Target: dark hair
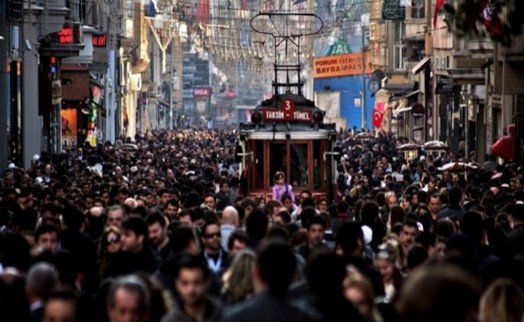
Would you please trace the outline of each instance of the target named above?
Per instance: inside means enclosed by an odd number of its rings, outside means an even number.
[[[219,227],[220,229],[220,225],[217,221],[211,220],[207,220],[202,226],[200,230],[201,234],[204,235],[206,234],[206,231],[208,227],[214,225]]]
[[[407,219],[409,220],[405,220],[402,224],[402,228],[407,227],[416,228],[418,232],[418,226],[416,221],[414,220]]]
[[[316,210],[312,207],[308,207],[310,206],[302,208],[300,215],[300,220],[302,228],[303,227],[308,227],[308,224],[312,217],[313,218],[317,214]]]
[[[342,250],[345,256],[348,256],[354,252],[359,246],[359,239],[363,245],[364,241],[364,238],[361,226],[355,222],[344,222],[340,227],[336,235],[335,242],[335,248],[340,247]]]
[[[278,238],[282,240],[283,242],[288,243],[290,239],[290,235],[286,227],[280,224],[273,224],[268,231],[267,236],[268,239],[274,239]]]
[[[147,241],[148,233],[148,228],[145,222],[141,217],[135,216],[131,216],[122,222],[122,228],[123,230],[132,231],[137,237],[139,236],[143,236]]]
[[[227,243],[228,250],[232,250],[233,249],[234,241],[237,240],[243,242],[241,243],[246,243],[248,242],[248,238],[247,234],[243,230],[237,229],[231,233],[228,239],[228,245]]]
[[[200,256],[188,254],[183,254],[178,261],[175,271],[175,279],[179,277],[180,272],[184,269],[197,270],[201,271],[205,280],[206,280],[210,277],[211,273],[206,262]]]
[[[64,207],[63,216],[64,223],[68,230],[75,231],[80,231],[83,223],[84,223],[85,217],[84,215],[78,208],[69,206],[65,208]]]
[[[362,224],[370,226],[374,225],[379,215],[380,211],[379,207],[377,203],[372,201],[366,201],[362,206],[361,210],[360,211],[360,219]]]
[[[168,205],[174,206],[178,208],[180,207],[179,205],[179,201],[176,199],[170,199],[167,203],[166,207]]]
[[[190,210],[191,223],[192,222],[196,222],[196,221],[201,219],[205,220],[205,214],[204,209],[203,209],[199,207],[192,207]]]
[[[283,223],[286,224],[290,223],[291,221],[291,217],[288,211],[286,210],[282,210],[275,216],[282,218]]]
[[[176,254],[180,253],[186,250],[191,242],[197,242],[195,229],[186,225],[182,225],[172,230],[170,237],[170,241],[171,249],[175,255]]]
[[[314,216],[310,218],[307,222],[307,226],[305,228],[309,229],[312,225],[321,225],[325,231],[327,225],[325,219],[320,215],[314,215]]]
[[[330,297],[339,297],[342,293],[342,287],[343,281],[347,274],[346,266],[343,259],[332,252],[321,251],[312,255],[306,267],[306,278],[311,292],[316,295],[322,295]]]
[[[58,239],[59,239],[60,235],[60,231],[58,227],[52,224],[48,223],[43,223],[36,229],[35,234],[35,241],[37,241],[38,243],[39,238],[44,234],[51,233],[55,233]]]
[[[484,222],[482,218],[481,214],[475,211],[469,211],[465,213],[460,221],[460,230],[466,235],[474,242],[478,244],[483,236],[484,232]]]
[[[407,256],[407,266],[409,270],[412,270],[417,267],[424,263],[428,258],[428,253],[426,249],[421,245],[417,244],[413,245],[409,250]]]
[[[158,212],[154,212],[154,213],[149,214],[146,219],[146,223],[148,227],[156,223],[157,223],[163,228],[165,228],[167,224],[166,220],[164,216]]]
[[[449,192],[449,203],[452,205],[456,205],[460,204],[462,197],[462,193],[461,189],[457,187],[453,187]]]
[[[437,238],[436,234],[430,232],[424,231],[418,234],[415,239],[415,242],[420,244],[421,245],[427,250],[431,247],[435,246],[437,239]]]
[[[315,207],[315,200],[311,197],[307,197],[309,198],[305,198],[301,203],[302,208],[309,207]],[[301,192],[302,193],[306,191]]]
[[[287,294],[288,288],[291,283],[296,271],[296,259],[295,255],[291,249],[291,247],[281,242],[273,241],[269,241],[268,243],[262,246],[257,254],[256,262],[261,278],[267,285],[270,293],[275,296],[283,299]],[[278,266],[274,264],[278,262]]]
[[[259,209],[255,209],[246,219],[246,231],[249,239],[256,241],[260,241],[265,237],[267,233],[267,229],[269,222],[269,220],[265,213]]]

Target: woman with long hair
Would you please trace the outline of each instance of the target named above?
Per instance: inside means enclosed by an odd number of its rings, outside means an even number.
[[[499,278],[490,284],[490,285],[483,293],[480,300],[479,317],[480,322],[522,322],[524,315],[524,293],[520,287],[514,282],[509,279],[503,278]]]
[[[398,250],[388,243],[386,243],[379,246],[374,258],[374,268],[380,273],[384,285],[385,295],[384,302],[392,302],[397,292],[399,291],[403,278],[400,270],[398,266]]]
[[[226,305],[230,305],[241,301],[249,297],[253,294],[254,290],[253,282],[251,274],[255,259],[255,253],[246,249],[238,253],[234,258],[230,266],[222,276],[223,284],[222,296]]]
[[[110,226],[105,228],[99,242],[98,256],[99,262],[99,274],[100,278],[104,278],[103,274],[109,263],[113,260],[116,253],[120,250],[121,244],[121,232],[119,228],[115,226]]]
[[[373,287],[369,279],[356,270],[352,270],[348,270],[348,275],[344,281],[344,294],[347,300],[349,300],[366,320],[370,322],[383,322],[383,319],[375,302],[375,297]]]

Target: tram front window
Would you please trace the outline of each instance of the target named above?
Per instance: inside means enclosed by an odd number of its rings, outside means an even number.
[[[291,169],[290,178],[290,182],[293,186],[298,187],[308,186],[308,144],[289,144],[291,161],[290,167]]]
[[[270,174],[269,178],[270,182],[270,186],[274,186],[273,178],[276,172],[282,171],[287,174],[287,158],[286,143],[272,143],[270,146]]]

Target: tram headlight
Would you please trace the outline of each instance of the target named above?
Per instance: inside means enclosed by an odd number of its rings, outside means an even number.
[[[261,112],[257,111],[256,111],[251,114],[251,122],[257,124],[259,124],[262,120],[262,116]]]
[[[313,113],[312,118],[315,123],[321,123],[323,120],[324,116],[324,112],[320,110],[315,110]]]

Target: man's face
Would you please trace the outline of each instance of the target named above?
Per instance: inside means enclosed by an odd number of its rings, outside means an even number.
[[[178,207],[174,206],[175,205],[168,204],[166,207],[165,211],[165,215],[168,216],[169,219],[173,219],[177,217],[176,216],[178,212]]]
[[[58,237],[56,233],[57,232],[48,232],[39,236],[38,240],[37,241],[37,245],[43,249],[51,251],[52,253],[56,253],[56,252],[58,248]]]
[[[42,322],[76,322],[76,304],[72,301],[58,299],[54,299],[48,301],[45,305],[43,315]]]
[[[111,211],[110,211],[107,216],[106,226],[115,226],[119,228],[121,228],[122,223],[124,218],[124,216],[123,212],[119,209]]]
[[[55,196],[58,198],[63,198],[65,195],[65,190],[62,188],[58,188],[55,193]]]
[[[324,237],[324,228],[322,225],[316,224],[311,224],[307,230],[308,238],[308,240],[311,246],[317,245],[321,243]]]
[[[428,207],[431,213],[436,214],[440,211],[440,199],[437,197],[430,197]]]
[[[229,185],[227,184],[222,184],[221,187],[221,191],[225,193],[227,193],[229,190]]]
[[[417,228],[405,225],[404,225],[400,233],[400,234],[399,238],[402,245],[402,246],[407,247],[411,245],[414,241],[416,237],[418,232]]]
[[[123,204],[125,201],[129,196],[127,194],[120,192],[119,192],[116,197],[117,201],[121,204]]]
[[[192,226],[191,218],[189,214],[182,216],[179,217],[180,222],[186,225],[191,226]]]
[[[139,303],[139,295],[133,292],[120,288],[115,293],[113,306],[108,309],[108,313],[110,322],[145,322],[147,319],[146,314],[140,312]]]
[[[126,252],[135,253],[139,252],[142,248],[144,236],[138,236],[132,231],[128,230],[124,230],[122,235],[121,238],[121,246],[122,250]]]
[[[207,285],[206,281],[203,275],[203,272],[199,269],[193,269],[185,268],[180,270],[179,275],[176,279],[175,283],[176,289],[181,299],[185,306],[195,306],[201,304],[205,300]]]
[[[206,249],[208,249],[213,252],[215,252],[219,250],[220,249],[221,235],[219,226],[217,225],[212,224],[207,226],[202,237],[203,244],[205,245]]]
[[[288,209],[292,209],[293,204],[291,199],[285,199],[284,202],[284,207]]]
[[[152,245],[157,246],[161,245],[164,241],[166,237],[166,230],[157,222],[154,223],[148,226],[148,230],[149,234],[148,237],[149,241]]]
[[[146,204],[148,208],[151,208],[155,206],[156,204],[156,198],[151,194],[149,194],[145,196]]]
[[[396,196],[390,196],[387,201],[387,204],[390,210],[393,207],[397,205],[397,200]]]
[[[231,256],[234,256],[239,252],[243,250],[247,247],[246,243],[240,240],[236,239],[234,239],[233,243],[232,248],[229,253],[230,253]]]
[[[215,198],[211,196],[207,196],[204,200],[204,205],[209,209],[214,211],[216,205]]]
[[[162,205],[166,205],[171,198],[172,200],[172,196],[171,194],[166,192],[161,195],[161,199],[160,201]]]

